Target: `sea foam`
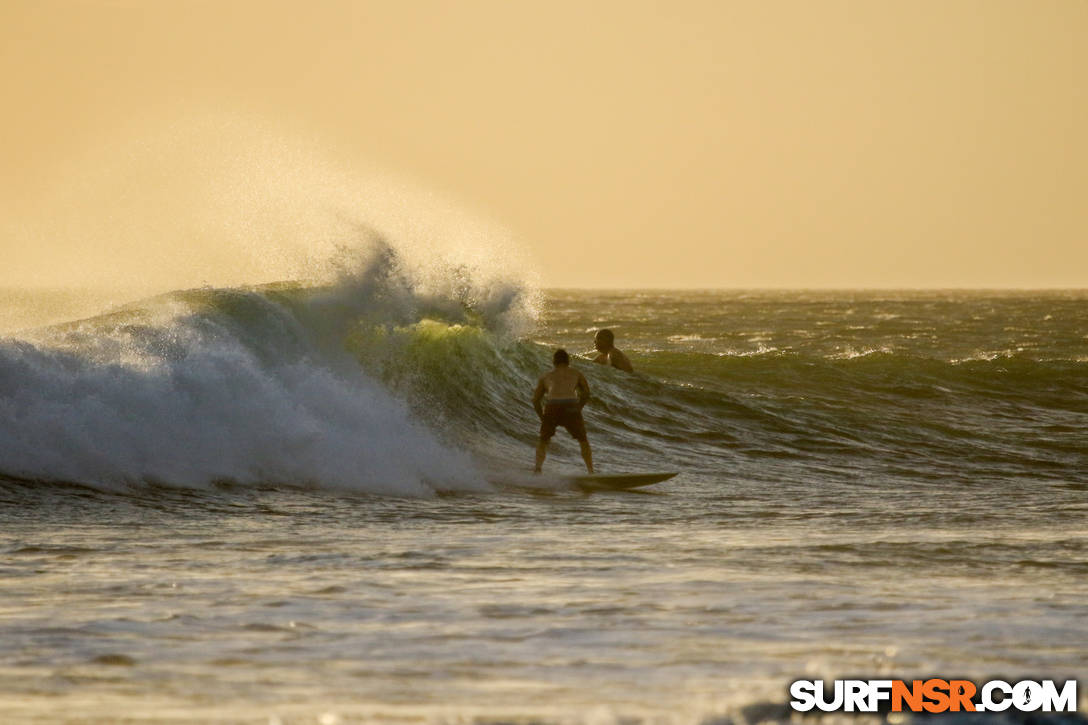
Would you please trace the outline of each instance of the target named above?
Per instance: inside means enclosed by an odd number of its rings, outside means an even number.
[[[441,269],[422,274],[386,243],[371,241],[353,269],[342,265],[338,280],[328,283],[180,291],[149,299],[95,318],[37,330],[0,343],[0,471],[10,476],[112,487],[151,483],[195,487],[217,482],[334,487],[375,493],[418,495],[437,491],[487,488],[469,455],[443,442],[439,434],[411,415],[408,405],[366,372],[344,347],[345,336],[360,323],[388,326],[413,322],[425,313],[509,331],[528,313],[519,284],[485,278],[478,286],[468,270],[454,276]]]

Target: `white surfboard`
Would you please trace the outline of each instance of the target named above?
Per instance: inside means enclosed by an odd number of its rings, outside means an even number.
[[[570,483],[585,490],[621,490],[641,487],[668,480],[676,476],[679,472],[647,472],[641,473],[588,474],[579,476],[571,476],[566,478]]]

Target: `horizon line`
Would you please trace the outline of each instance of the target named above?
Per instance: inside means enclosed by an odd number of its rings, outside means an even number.
[[[655,285],[640,285],[564,286],[541,284],[537,288],[542,291],[617,291],[700,292],[1088,292],[1088,285],[1079,286],[835,286],[827,285],[806,287],[781,285],[723,286],[693,285],[689,286]],[[0,292],[82,292],[131,294],[161,294],[162,292],[150,292],[156,285],[150,287],[105,285],[22,285],[0,284]],[[229,289],[237,287],[256,287],[287,282],[328,284],[314,280],[297,279],[274,282],[248,282],[231,285],[204,285],[198,286],[182,285],[162,291],[182,291],[207,287],[222,289]]]
[[[662,286],[605,286],[597,287],[541,285],[540,289],[548,291],[665,291],[750,292],[754,291],[831,292],[853,292],[864,291],[885,292],[889,291],[948,292],[958,291],[1001,292],[1088,292],[1088,286],[1055,286],[1051,287],[1033,286],[1016,287],[1010,286],[844,286],[818,286],[810,287],[788,286]]]

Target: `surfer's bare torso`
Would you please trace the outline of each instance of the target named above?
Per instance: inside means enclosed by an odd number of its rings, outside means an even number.
[[[557,366],[556,368],[542,375],[538,382],[537,389],[541,397],[546,398],[548,402],[581,400],[584,394],[588,398],[588,383],[581,372],[568,366]]]
[[[633,368],[627,356],[619,350],[613,347],[607,352],[601,352],[594,358],[594,362],[599,364],[610,365],[626,372],[633,372]]]
[[[599,354],[594,359],[595,363],[611,366],[629,373],[633,372],[633,367],[626,355],[614,346],[614,333],[608,329],[601,329],[595,334],[594,345]]]

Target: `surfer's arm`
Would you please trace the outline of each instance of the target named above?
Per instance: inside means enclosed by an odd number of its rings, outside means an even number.
[[[579,379],[576,385],[576,393],[579,403],[579,407],[584,407],[590,398],[590,391],[587,379],[579,372]]]
[[[612,366],[629,373],[633,373],[633,368],[627,356],[619,350],[613,349],[609,354],[609,361]]]
[[[546,391],[544,378],[541,376],[534,391],[532,401],[534,409],[539,418],[543,418],[543,408],[542,401]]]

